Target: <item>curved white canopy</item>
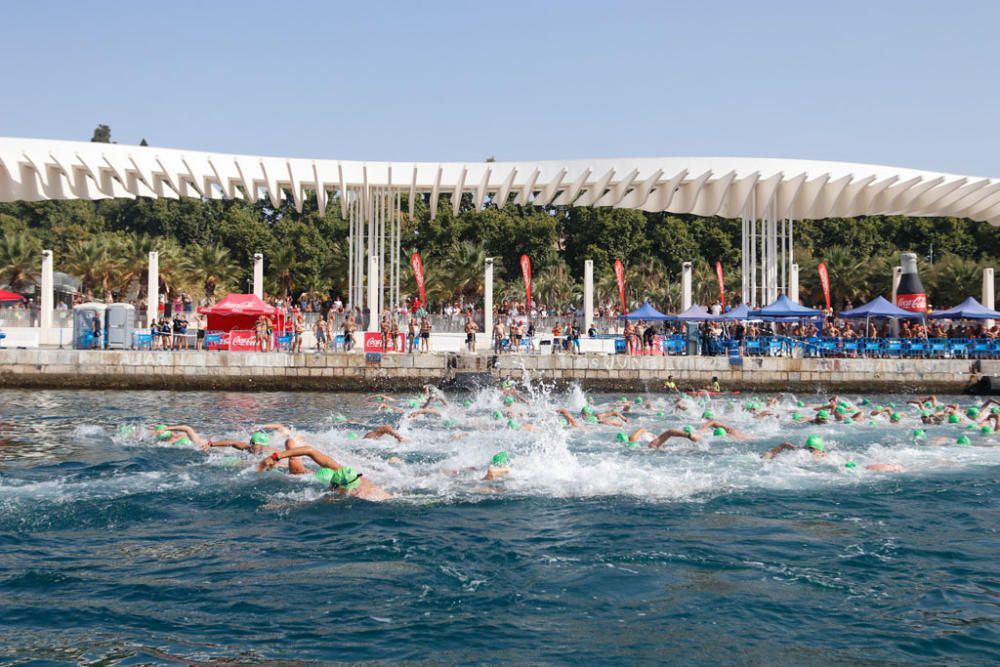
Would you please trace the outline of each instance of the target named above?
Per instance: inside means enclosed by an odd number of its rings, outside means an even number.
[[[290,195],[299,210],[308,191],[315,194],[321,212],[333,198],[346,192],[388,188],[412,195],[429,193],[431,214],[436,214],[440,194],[448,194],[457,213],[462,193],[471,193],[477,206],[514,197],[517,204],[620,207],[711,216],[760,218],[803,219],[888,214],[964,217],[1000,225],[1000,180],[862,164],[782,159],[734,158],[628,158],[558,161],[444,163],[371,162],[251,156],[99,143],[9,138],[0,138],[0,201],[153,197],[269,198],[274,205]],[[340,204],[346,208],[346,197],[339,196]]]

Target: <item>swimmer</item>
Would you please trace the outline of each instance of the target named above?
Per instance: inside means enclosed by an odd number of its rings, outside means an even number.
[[[367,397],[369,401],[374,402],[383,402],[390,403],[396,401],[393,397],[383,394],[372,394]]]
[[[699,442],[700,436],[691,429],[691,431],[674,429],[668,429],[651,439],[648,444],[648,448],[659,449],[671,438],[685,438],[692,442]],[[652,434],[640,427],[633,432],[629,437],[629,442],[635,442],[639,439]]]
[[[901,464],[883,463],[873,463],[865,466],[865,469],[873,472],[894,473],[901,473],[907,471]]]
[[[761,459],[770,460],[782,453],[801,449],[809,451],[814,458],[822,458],[826,456],[823,440],[819,435],[812,435],[807,438],[804,446],[800,448],[786,441],[779,444],[761,455]]]
[[[175,444],[182,446],[193,444],[202,447],[205,440],[194,431],[190,426],[184,425],[166,426],[168,425],[158,425],[150,428],[155,432],[157,439],[165,444]]]
[[[441,413],[433,408],[424,407],[413,411],[408,415],[408,418],[411,419],[422,416],[428,416],[441,417]]]
[[[500,479],[508,475],[510,471],[511,465],[509,457],[505,452],[501,451],[494,455],[491,460],[490,464],[482,480],[488,481]]]
[[[410,440],[400,434],[393,428],[387,425],[383,425],[372,430],[364,434],[361,438],[368,440],[376,440],[387,435],[394,438],[401,443],[409,442]]]
[[[426,398],[423,408],[428,408],[432,403],[436,402],[444,406],[450,405],[441,391],[441,390],[434,386],[426,383],[423,387],[424,394]]]
[[[275,450],[268,446],[271,440],[266,431],[275,431],[287,437],[290,430],[284,425],[277,423],[254,426],[248,441],[230,440],[209,440],[202,445],[202,449],[221,447],[230,447],[242,451],[248,451],[253,454],[259,454]]]
[[[704,431],[710,429],[720,430],[724,431],[726,435],[735,439],[742,440],[750,439],[750,436],[734,428],[714,419],[709,419],[699,430]]]
[[[618,411],[607,411],[595,415],[599,423],[610,426],[622,426],[630,420]]]
[[[327,455],[311,447],[297,447],[280,452],[275,452],[270,456],[262,460],[258,465],[258,471],[270,470],[276,466],[280,460],[305,456],[311,459],[322,468],[330,470],[334,473],[331,479],[331,489],[343,495],[360,498],[371,501],[381,501],[391,498],[391,495],[350,468],[342,465]]]
[[[574,428],[578,426],[578,422],[574,418],[567,408],[559,408],[556,412],[564,418],[566,422],[566,427],[570,428]]]

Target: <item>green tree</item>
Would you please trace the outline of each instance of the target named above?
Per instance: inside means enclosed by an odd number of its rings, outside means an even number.
[[[111,143],[111,130],[109,126],[105,124],[99,124],[94,131],[90,141],[100,143]]]
[[[231,257],[229,250],[216,244],[209,246],[196,246],[188,248],[185,265],[193,280],[197,281],[207,298],[211,300],[215,297],[216,289],[220,287],[227,288],[235,283],[239,272],[238,267]]]
[[[65,260],[65,267],[68,272],[80,278],[84,291],[91,290],[101,292],[109,290],[116,283],[121,264],[119,249],[113,238],[106,235],[96,235],[84,240],[73,243],[68,249]]]
[[[41,262],[41,245],[27,233],[16,231],[12,233],[6,233],[0,240],[0,282],[5,283],[8,288],[15,292],[20,292],[25,290],[29,284],[36,284]]]

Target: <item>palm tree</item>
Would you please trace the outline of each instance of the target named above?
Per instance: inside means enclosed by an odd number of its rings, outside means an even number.
[[[94,235],[84,240],[75,242],[69,246],[66,257],[65,264],[67,271],[81,279],[82,285],[84,291],[100,289],[109,290],[114,283],[121,266],[121,259],[117,252],[116,246],[108,236]]]
[[[157,240],[147,234],[129,235],[121,243],[121,272],[119,276],[119,292],[126,293],[133,281],[138,280],[138,299],[145,298],[148,286],[149,253],[157,250]]]
[[[569,304],[578,303],[582,297],[582,286],[573,280],[568,267],[564,261],[560,260],[540,273],[533,281],[533,295],[539,303],[551,306],[564,307]]]
[[[290,296],[296,284],[294,273],[297,262],[296,254],[293,247],[286,245],[270,255],[266,266],[273,282],[278,289],[274,290],[282,296]]]
[[[937,261],[925,275],[926,283],[925,288],[933,298],[933,302],[937,308],[947,308],[959,303],[971,295],[979,294],[982,282],[982,267],[980,263],[951,254]]]
[[[870,264],[867,258],[859,257],[857,253],[848,248],[841,246],[832,246],[822,250],[822,256],[818,259],[826,264],[830,287],[831,306],[838,307],[846,301],[857,303],[864,300],[870,293],[870,286],[867,280],[870,270]],[[817,273],[814,281],[816,286],[821,284]]]
[[[186,267],[192,279],[196,281],[203,290],[207,299],[214,300],[216,288],[231,285],[234,281],[239,268],[232,258],[228,249],[217,245],[193,246],[189,250],[186,262]]]
[[[19,292],[24,290],[28,284],[37,282],[37,276],[40,266],[40,243],[25,232],[15,232],[0,238],[0,281],[4,281],[12,291]]]
[[[450,295],[457,295],[465,299],[473,300],[483,293],[483,273],[485,268],[486,254],[483,246],[467,241],[452,243],[444,257],[440,260],[445,273],[443,277]]]

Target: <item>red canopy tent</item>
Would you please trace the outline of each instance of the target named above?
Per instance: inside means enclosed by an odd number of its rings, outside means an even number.
[[[198,313],[208,315],[207,330],[214,331],[254,330],[256,321],[261,315],[275,316],[279,310],[268,305],[262,300],[252,294],[229,294],[217,304],[208,308],[199,308]]]
[[[2,290],[0,290],[0,302],[23,301],[24,297],[18,294]]]

